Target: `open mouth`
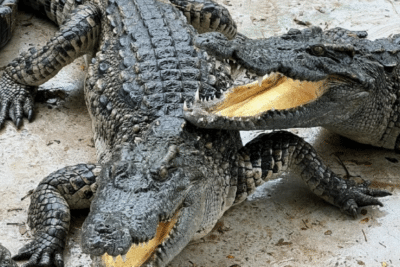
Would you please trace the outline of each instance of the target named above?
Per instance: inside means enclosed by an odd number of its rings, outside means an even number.
[[[294,80],[279,73],[271,73],[256,81],[243,85],[233,87],[224,93],[223,97],[208,109],[208,112],[218,115],[228,117],[241,117],[256,116],[269,110],[280,110],[291,109],[308,103],[318,98],[324,93],[326,80],[313,82]]]
[[[156,257],[157,251],[162,250],[167,240],[173,238],[173,233],[177,226],[177,222],[179,217],[179,211],[174,214],[174,216],[168,220],[163,221],[158,223],[156,232],[155,237],[147,242],[145,242],[138,244],[133,244],[129,250],[126,255],[114,257],[107,254],[107,253],[102,256],[102,260],[107,267],[125,267],[127,266],[132,267],[141,266],[153,258]]]
[[[201,97],[197,91],[194,103],[184,104],[184,116],[187,120],[200,127],[209,128],[215,128],[237,130],[259,130],[296,127],[306,127],[298,124],[298,119],[304,112],[307,107],[321,108],[328,92],[332,88],[336,87],[345,82],[345,78],[335,75],[328,75],[324,78],[318,79],[311,77],[310,80],[301,80],[290,77],[290,69],[288,75],[278,72],[271,72],[263,76],[258,75],[229,60],[231,74],[234,84],[227,90],[221,93],[220,97],[208,98]],[[301,121],[305,122],[314,119],[306,117]]]

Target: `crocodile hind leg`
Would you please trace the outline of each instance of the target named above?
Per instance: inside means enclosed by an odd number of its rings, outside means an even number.
[[[21,248],[13,258],[15,260],[30,259],[23,267],[38,266],[48,266],[55,264],[57,267],[64,266],[62,254],[64,249],[69,228],[70,220],[70,209],[80,209],[89,208],[93,197],[97,187],[96,178],[100,170],[100,166],[94,165],[79,164],[74,166],[66,167],[51,174],[42,180],[31,197],[31,201],[28,214],[28,224],[34,233],[33,241]]]
[[[19,57],[13,60],[6,68],[0,80],[0,128],[4,123],[5,119],[11,118],[16,126],[20,127],[24,114],[31,122],[33,115],[33,100],[35,92],[35,86],[42,84],[57,74],[62,68],[70,63],[77,58],[92,51],[98,43],[100,32],[100,10],[96,5],[88,3],[84,5],[79,6],[72,11],[71,15],[60,28],[54,37],[44,46],[37,51],[35,48],[29,49],[29,52],[22,53]]]
[[[237,31],[237,27],[235,22],[232,18],[229,12],[226,8],[211,0],[170,0],[170,2],[176,6],[179,10],[183,12],[189,23],[200,33],[215,31],[223,34],[229,39],[233,39],[236,35]]]
[[[238,167],[238,171],[237,192],[235,202],[243,201],[247,196],[254,192],[256,186],[260,185],[267,180],[278,177],[284,172],[297,173],[314,193],[328,202],[340,208],[342,211],[356,218],[358,207],[373,205],[384,205],[376,198],[391,195],[390,193],[384,190],[368,188],[369,182],[363,181],[357,183],[355,180],[343,179],[330,170],[330,168],[324,164],[321,158],[311,146],[301,138],[289,132],[282,131],[266,134],[262,134],[247,144],[241,150],[236,163]]]

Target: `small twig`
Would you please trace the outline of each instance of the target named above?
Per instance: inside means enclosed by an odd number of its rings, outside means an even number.
[[[392,6],[394,10],[396,13],[397,15],[398,13],[392,1],[391,0],[387,0]]]
[[[290,259],[279,261],[277,261],[271,262],[271,265],[276,264],[280,264],[285,263],[290,261],[294,261],[295,259],[294,258],[290,258]]]
[[[7,212],[16,211],[20,211],[24,209],[20,208],[14,208],[12,209],[8,209]]]
[[[305,221],[302,219],[302,221],[306,227],[307,228],[309,228]]]
[[[200,240],[196,242],[190,243],[187,245],[189,246],[197,244],[210,243],[219,243],[216,241],[210,240],[206,240],[202,238],[201,240],[200,238]]]
[[[361,177],[357,175],[358,176],[351,175],[347,167],[336,152],[331,154],[332,155],[334,155],[337,159],[339,163],[344,169],[346,173],[346,176],[345,174],[344,178],[349,179],[353,177]]]
[[[19,226],[24,224],[22,223],[6,223],[6,225],[16,225]]]
[[[367,238],[365,233],[363,229],[362,228],[362,232],[364,236],[366,242],[367,242]]]
[[[346,176],[345,176],[347,179],[351,177],[351,176],[346,166],[340,158],[336,153],[332,153],[332,155],[334,155],[337,159],[340,164],[344,169],[346,173]]]
[[[378,241],[379,244],[386,248],[386,246],[379,242]]]
[[[32,189],[28,191],[27,195],[25,195],[25,196],[21,198],[21,202],[22,201],[28,197],[33,194],[34,190],[35,189]]]

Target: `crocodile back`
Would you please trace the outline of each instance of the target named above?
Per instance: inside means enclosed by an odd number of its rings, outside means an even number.
[[[103,33],[99,51],[89,67],[88,78],[86,84],[86,100],[93,123],[94,137],[99,159],[104,162],[115,146],[124,142],[139,142],[148,125],[155,119],[162,116],[182,117],[182,103],[186,100],[191,100],[196,90],[201,89],[204,94],[213,94],[215,90],[212,85],[213,77],[210,73],[215,69],[207,61],[203,53],[196,50],[192,45],[193,27],[186,24],[186,20],[182,14],[169,4],[153,0],[111,0],[106,5],[102,28]]]

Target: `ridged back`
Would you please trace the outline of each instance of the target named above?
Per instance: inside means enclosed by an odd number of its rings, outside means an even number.
[[[107,143],[107,152],[118,143],[127,141],[132,142],[143,134],[151,121],[162,116],[182,116],[182,104],[184,100],[192,100],[197,89],[211,93],[215,90],[208,81],[214,79],[209,75],[214,69],[206,60],[202,52],[196,51],[192,44],[193,28],[186,24],[186,20],[182,14],[169,4],[153,0],[109,0],[104,15],[103,36],[99,51],[89,71],[89,77],[86,89],[87,102],[94,121],[95,140],[103,140],[98,143]]]

